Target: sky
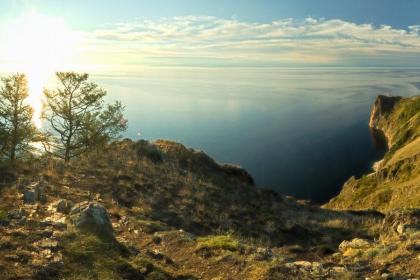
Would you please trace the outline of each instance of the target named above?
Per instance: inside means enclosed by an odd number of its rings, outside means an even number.
[[[182,66],[205,67],[255,67],[360,66],[420,67],[420,1],[414,0],[262,0],[209,1],[199,0],[156,0],[152,1],[132,0],[107,1],[93,0],[56,1],[52,0],[6,0],[0,2],[0,39],[4,42],[13,42],[6,50],[0,46],[0,61],[5,65],[16,65],[25,62],[19,57],[22,52],[42,60],[44,56],[54,55],[54,67],[72,68],[104,73],[116,71],[134,73],[143,67],[163,67]],[[24,38],[16,39],[18,32],[9,30],[21,30]],[[23,44],[27,49],[15,47]]]

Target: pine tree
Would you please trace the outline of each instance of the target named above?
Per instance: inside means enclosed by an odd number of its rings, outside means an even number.
[[[104,98],[107,92],[96,84],[88,81],[88,74],[80,74],[72,72],[60,72],[56,74],[58,82],[57,88],[53,90],[45,90],[45,94],[47,98],[47,109],[45,116],[51,127],[51,134],[54,140],[51,144],[51,151],[54,155],[67,161],[84,153],[95,147],[101,146],[113,139],[120,137],[120,133],[126,129],[126,122],[123,117],[123,105],[119,102],[109,105],[105,105]]]
[[[6,157],[13,163],[19,156],[23,155],[31,150],[31,142],[34,141],[36,134],[36,129],[32,121],[33,110],[26,102],[28,95],[28,86],[26,76],[23,74],[16,74],[2,79],[2,86],[0,90],[0,153],[3,158]]]

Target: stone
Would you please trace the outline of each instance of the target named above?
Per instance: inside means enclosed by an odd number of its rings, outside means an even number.
[[[344,273],[346,271],[344,267],[336,266],[331,268],[333,269],[332,270],[337,273]]]
[[[267,248],[257,248],[256,250],[254,259],[256,260],[263,261],[271,260],[272,259],[274,254],[273,253],[271,249]]]
[[[37,202],[42,202],[42,203],[46,202],[45,187],[47,183],[42,180],[40,181],[32,184],[24,189],[23,198],[25,203],[31,204]]]
[[[19,219],[23,218],[27,214],[25,210],[23,209],[17,209],[9,211],[7,216],[9,220],[15,219]]]
[[[56,240],[48,239],[44,239],[39,241],[38,242],[34,244],[39,248],[53,250],[57,249],[58,245],[58,242]]]
[[[42,221],[42,225],[46,227],[52,227],[55,229],[61,230],[65,230],[67,229],[66,218],[63,214],[59,213],[56,213],[52,215],[47,217]]]
[[[64,199],[60,199],[56,204],[56,211],[60,213],[67,214],[68,214],[73,206],[73,203],[71,201]]]
[[[110,220],[106,209],[101,205],[97,203],[83,202],[74,206],[70,212],[70,218],[74,225],[80,230],[85,231],[96,234],[100,236],[105,238],[109,238],[115,241],[112,225]]]
[[[23,200],[24,198],[24,203],[35,203],[36,201],[36,197],[35,190],[33,189],[28,189],[24,191]]]
[[[408,224],[399,224],[397,227],[396,231],[400,234],[413,233],[419,230],[420,230],[420,227],[416,225]]]
[[[312,266],[311,262],[307,261],[294,261],[296,262],[287,263],[284,265],[288,268],[297,268],[310,269]]]
[[[369,247],[371,244],[371,242],[365,239],[356,238],[350,241],[346,241],[346,240],[340,243],[339,247],[339,251],[342,252],[344,252],[349,249],[361,249]]]

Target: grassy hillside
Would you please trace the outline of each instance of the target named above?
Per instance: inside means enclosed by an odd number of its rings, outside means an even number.
[[[359,279],[366,276],[379,277],[384,273],[398,277],[411,277],[420,273],[416,257],[416,247],[420,237],[417,230],[395,233],[395,224],[401,224],[408,229],[417,224],[420,213],[393,213],[386,216],[376,212],[335,211],[321,208],[254,186],[252,176],[238,166],[219,164],[202,152],[189,149],[180,144],[168,141],[149,142],[124,140],[110,145],[104,150],[81,158],[66,165],[61,162],[46,158],[35,161],[12,171],[3,170],[0,204],[0,271],[3,279],[164,279]],[[74,204],[87,201],[98,203],[107,209],[118,245],[95,234],[77,229],[70,215],[58,212],[58,203],[63,199]],[[23,203],[22,190],[38,180],[46,181],[45,200],[30,204]]]
[[[377,168],[374,173],[366,175],[361,178],[357,179],[353,177],[347,181],[339,195],[331,200],[325,207],[335,209],[375,209],[383,211],[387,211],[398,208],[420,208],[420,96],[408,98],[400,99],[391,107],[374,116],[374,127],[371,129],[378,129],[384,133],[388,141],[389,150],[382,161],[377,164]],[[374,107],[371,114],[378,110]]]
[[[382,110],[374,124],[386,132],[392,143],[390,151],[375,173],[359,179],[350,179],[339,196],[327,205],[340,210],[321,208],[306,201],[300,201],[256,186],[251,175],[239,166],[218,163],[204,153],[173,142],[161,140],[154,142],[125,140],[112,143],[100,150],[79,158],[67,164],[48,157],[36,159],[16,167],[0,166],[0,279],[85,280],[90,279],[203,280],[240,279],[263,280],[292,279],[408,279],[420,275],[420,213],[419,209],[401,210],[392,208],[407,207],[419,207],[418,185],[419,165],[418,146],[419,98],[398,100],[389,110]],[[368,208],[387,210],[386,215],[376,211],[353,211]],[[82,228],[80,219],[86,218]]]

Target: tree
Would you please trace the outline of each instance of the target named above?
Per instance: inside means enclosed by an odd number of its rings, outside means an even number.
[[[28,95],[28,88],[26,76],[23,74],[16,74],[2,79],[2,86],[0,90],[0,152],[2,157],[6,157],[12,162],[14,162],[18,156],[31,150],[31,142],[36,138],[36,129],[32,121],[32,117],[33,111],[29,104],[25,102]]]
[[[126,129],[127,123],[123,116],[123,105],[118,101],[113,104],[105,104],[104,99],[106,92],[96,84],[88,81],[88,74],[80,74],[72,72],[58,72],[56,75],[58,82],[57,88],[53,90],[45,90],[45,95],[47,98],[47,110],[44,115],[50,124],[54,141],[50,143],[51,147],[50,152],[56,156],[63,159],[67,162],[71,159],[80,155],[95,147],[101,146],[113,139],[120,137],[120,133]]]

